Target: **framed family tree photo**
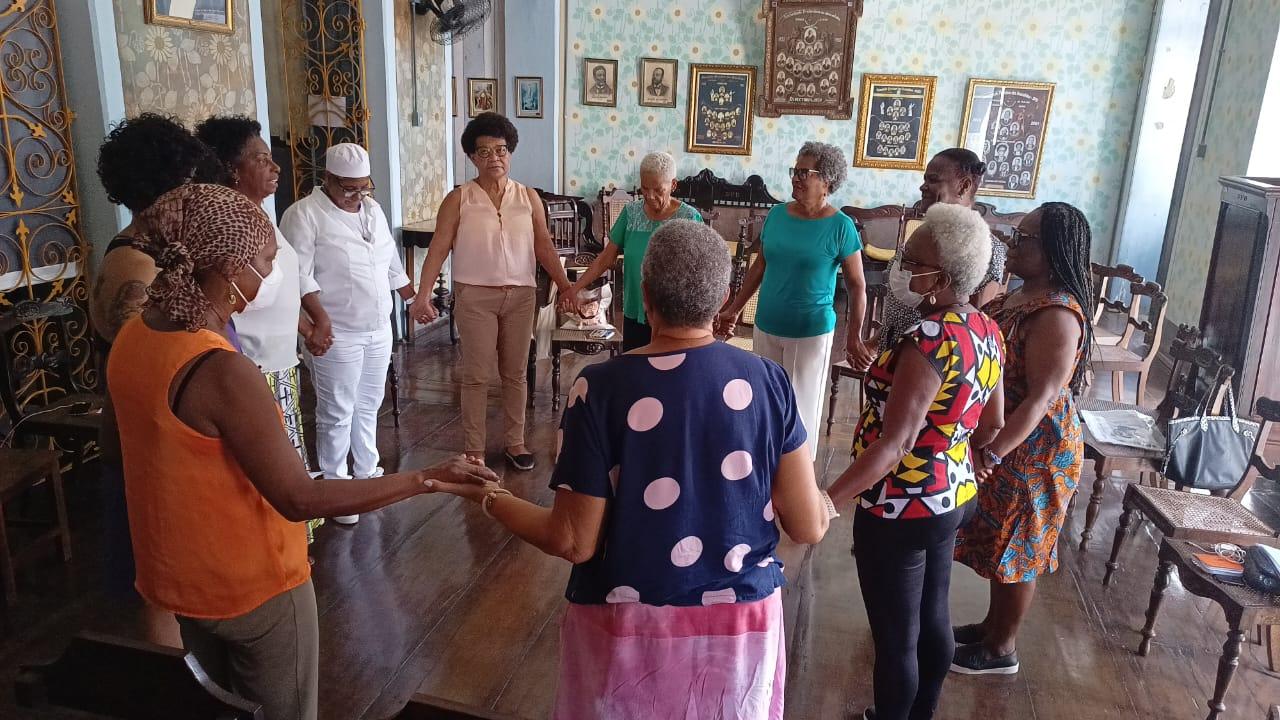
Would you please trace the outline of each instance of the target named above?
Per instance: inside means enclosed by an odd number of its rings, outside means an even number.
[[[587,106],[610,107],[617,107],[617,60],[584,58],[583,63],[582,94],[582,103]]]
[[[661,107],[672,108],[676,107],[676,85],[679,60],[641,57],[639,69],[639,105],[647,107]]]
[[[961,145],[975,152],[987,163],[987,172],[978,189],[979,194],[1013,197],[1034,198],[1042,159],[1055,85],[1051,83],[976,79],[969,80],[961,130]]]
[[[924,170],[928,157],[928,140],[936,77],[928,76],[884,75],[863,73],[861,87],[854,166],[885,169]]]
[[[484,112],[497,111],[498,105],[498,80],[493,78],[467,78],[468,117],[473,118]]]
[[[751,154],[753,110],[753,99],[756,92],[756,70],[754,66],[734,65],[692,64],[690,67],[686,140],[686,152],[737,155]]]
[[[852,72],[858,20],[863,12],[863,0],[771,0],[764,3],[765,43],[760,114],[765,117],[778,117],[782,115],[820,115],[830,119],[848,119],[852,117]]]
[[[233,22],[233,0],[144,0],[144,22],[152,24],[163,25],[230,34],[234,31]]]
[[[521,118],[543,118],[543,77],[515,77],[517,102],[516,117]]]

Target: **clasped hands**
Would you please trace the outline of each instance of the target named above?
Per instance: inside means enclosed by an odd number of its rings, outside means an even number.
[[[480,463],[469,459],[464,455],[458,455],[442,463],[420,471],[425,492],[430,493],[442,492],[455,495],[478,502],[493,489],[499,487],[500,481],[498,477],[491,469]]]
[[[307,351],[313,356],[323,356],[331,346],[334,340],[331,324],[326,316],[317,321],[313,321],[304,314],[299,321],[299,333],[303,338]]]

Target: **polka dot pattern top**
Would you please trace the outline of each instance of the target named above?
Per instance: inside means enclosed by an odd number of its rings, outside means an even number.
[[[771,501],[773,474],[782,455],[803,447],[807,436],[797,414],[793,390],[780,365],[719,342],[665,355],[625,355],[584,369],[570,389],[559,435],[559,458],[550,482],[555,489],[608,499],[603,541],[595,557],[573,568],[566,594],[568,601],[583,604],[624,603],[689,606],[755,601],[766,597],[784,583],[780,564],[774,553],[779,536]]]

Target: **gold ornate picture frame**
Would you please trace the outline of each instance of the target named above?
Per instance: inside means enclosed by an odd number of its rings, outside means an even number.
[[[936,77],[863,73],[858,108],[857,136],[853,166],[858,167],[884,169],[923,170],[928,162],[928,143]]]
[[[1055,83],[999,80],[971,78],[968,85],[960,135],[961,145],[973,151],[987,163],[987,172],[978,188],[977,194],[1008,197],[1035,198],[1055,87]]]
[[[193,30],[230,34],[234,33],[234,0],[143,0],[144,22],[151,24],[178,27]]]
[[[766,47],[761,85],[759,114],[763,117],[778,117],[782,115],[819,115],[835,120],[852,118],[852,75],[858,22],[863,12],[863,0],[763,0]]]
[[[742,65],[690,64],[686,142],[686,152],[735,155],[751,155],[753,124],[753,103],[756,91],[756,67]]]

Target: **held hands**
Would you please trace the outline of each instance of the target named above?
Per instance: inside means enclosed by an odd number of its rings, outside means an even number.
[[[581,311],[579,300],[579,289],[576,284],[564,289],[561,289],[557,301],[557,308],[560,312],[568,314],[570,313],[580,315]]]
[[[995,466],[991,464],[985,453],[980,450],[972,451],[972,453],[975,475],[978,482],[985,482],[995,473]]]
[[[315,357],[323,356],[333,344],[333,336],[331,324],[327,316],[315,321],[307,321],[310,325],[310,332],[303,335],[307,350]],[[300,322],[300,329],[304,323]]]
[[[460,454],[445,462],[421,471],[424,478],[423,483],[426,493],[444,492],[476,501],[482,500],[492,486],[496,486],[499,481],[498,476],[490,469],[481,464],[470,461]]]
[[[878,337],[873,337],[865,342],[854,336],[847,338],[846,347],[846,359],[853,370],[863,372],[867,370],[875,359],[878,346]]]
[[[427,324],[435,320],[439,315],[439,310],[432,304],[432,300],[429,293],[423,293],[414,300],[409,308],[409,314],[415,321],[421,324]]]
[[[732,337],[736,329],[737,319],[737,313],[730,310],[725,310],[718,314],[713,321],[713,332],[716,337]]]

